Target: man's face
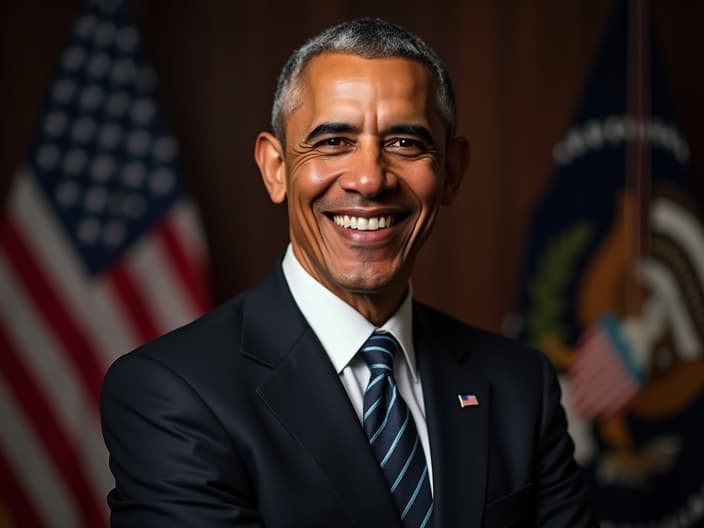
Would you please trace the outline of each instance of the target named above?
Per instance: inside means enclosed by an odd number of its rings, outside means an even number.
[[[352,55],[327,53],[314,58],[306,67],[300,86],[299,104],[288,116],[286,129],[285,186],[293,251],[305,269],[335,294],[348,301],[356,295],[404,291],[416,256],[429,234],[442,200],[449,201],[457,182],[447,180],[445,124],[437,108],[432,80],[426,68],[417,62],[401,58],[367,59]]]

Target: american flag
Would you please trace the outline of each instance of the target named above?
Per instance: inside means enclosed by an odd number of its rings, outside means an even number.
[[[460,394],[458,395],[460,407],[463,408],[469,406],[478,406],[479,404],[478,398],[473,394]]]
[[[618,324],[614,317],[608,315],[603,317],[584,334],[575,351],[574,361],[569,370],[571,397],[576,410],[584,417],[610,417],[627,407],[637,395],[642,385],[642,375],[631,357],[633,353],[621,334]]]
[[[205,279],[205,250],[193,208],[185,198],[178,171],[176,143],[163,126],[155,100],[155,73],[141,58],[139,33],[119,2],[88,1],[76,22],[70,43],[62,53],[60,70],[52,84],[28,161],[16,173],[7,204],[0,217],[0,526],[107,527],[106,494],[113,485],[99,428],[98,398],[103,374],[113,359],[142,343],[195,318],[208,307]]]

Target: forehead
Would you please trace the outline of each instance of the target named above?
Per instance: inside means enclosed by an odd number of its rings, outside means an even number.
[[[424,65],[412,59],[400,57],[366,58],[358,55],[343,53],[325,52],[311,59],[303,70],[303,81],[310,86],[323,86],[341,79],[352,78],[366,78],[381,83],[388,83],[392,86],[400,87],[409,81],[416,85],[422,85],[426,87],[430,81],[430,74]]]
[[[414,60],[397,57],[369,59],[355,55],[339,53],[324,53],[313,58],[304,69],[300,85],[299,104],[293,113],[299,113],[299,109],[311,117],[318,113],[338,112],[343,114],[347,111],[366,112],[373,110],[385,114],[405,114],[394,116],[398,118],[411,118],[416,121],[423,115],[427,121],[431,119],[429,113],[435,113],[433,82],[430,73],[424,65]]]

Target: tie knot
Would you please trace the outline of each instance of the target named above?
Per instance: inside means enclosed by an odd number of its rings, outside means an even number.
[[[379,331],[375,331],[369,339],[365,342],[360,351],[362,357],[372,372],[379,371],[385,371],[390,374],[393,372],[393,360],[396,353],[400,346],[397,340],[389,333]]]

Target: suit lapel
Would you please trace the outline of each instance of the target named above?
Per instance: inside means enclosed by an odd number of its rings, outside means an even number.
[[[289,293],[282,273],[278,272],[253,294],[245,314],[242,353],[274,369],[273,375],[256,391],[282,424],[312,457],[337,491],[343,508],[354,525],[400,527],[400,523],[387,485],[357,417],[330,361],[315,335],[303,318]],[[277,322],[275,333],[270,327],[273,320]]]
[[[431,314],[417,305],[414,314],[415,348],[423,386],[423,392],[433,465],[434,495],[435,510],[434,523],[435,527],[456,526],[481,526],[485,500],[488,467],[490,387],[487,381],[471,370],[471,361],[466,357],[469,344],[453,342],[442,328],[448,324],[437,318],[431,320]],[[458,395],[475,395],[480,405],[461,408]]]

